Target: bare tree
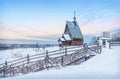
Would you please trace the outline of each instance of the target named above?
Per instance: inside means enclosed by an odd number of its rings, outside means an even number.
[[[116,30],[111,32],[111,41],[120,41],[120,29],[118,29]]]
[[[92,36],[91,44],[97,44],[98,42],[99,37],[94,36],[93,38]]]

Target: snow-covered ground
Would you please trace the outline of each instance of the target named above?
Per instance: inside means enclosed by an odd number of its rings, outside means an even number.
[[[101,54],[98,54],[98,55],[91,58],[85,62],[84,62],[79,65],[74,65],[70,66],[62,67],[58,69],[54,69],[39,71],[40,72],[31,73],[24,75],[17,76],[13,77],[3,78],[4,79],[120,79],[120,61],[119,63],[120,59],[120,46],[115,46],[117,47],[112,47],[112,49],[103,48],[103,50]]]

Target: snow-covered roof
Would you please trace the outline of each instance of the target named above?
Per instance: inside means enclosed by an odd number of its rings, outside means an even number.
[[[66,40],[62,37],[61,36],[60,41],[64,41]]]
[[[107,38],[103,37],[101,38],[100,36],[100,40],[110,40],[112,38]]]
[[[70,38],[69,34],[64,34],[63,37],[66,38],[64,39],[68,41],[71,40],[71,36]]]
[[[77,21],[71,21],[73,22],[67,21],[66,20],[66,25],[65,32],[63,33],[67,34],[65,33],[70,33],[72,39],[75,39],[73,38],[78,39],[83,39],[83,36],[78,24]]]
[[[59,38],[59,41],[70,41],[71,40],[71,36],[70,38],[69,34],[63,34],[61,38]]]

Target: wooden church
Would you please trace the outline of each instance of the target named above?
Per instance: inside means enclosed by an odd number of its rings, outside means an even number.
[[[78,23],[77,23],[75,15],[75,11],[74,13],[74,16],[73,21],[66,21],[66,27],[65,25],[64,35],[63,33],[62,37],[60,37],[58,41],[59,41],[59,45],[66,46],[80,45],[84,44],[83,43],[83,36]]]

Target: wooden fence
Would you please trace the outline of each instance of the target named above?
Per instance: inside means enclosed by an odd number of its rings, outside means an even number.
[[[120,41],[110,41],[109,44],[109,48],[111,48],[113,46],[120,46]]]
[[[85,44],[85,45],[70,47],[66,47],[62,48],[59,50],[50,51],[46,51],[46,53],[43,53],[35,55],[30,56],[28,55],[27,57],[19,59],[12,61],[5,61],[5,63],[1,64],[0,65],[0,73],[1,77],[16,76],[14,75],[25,74],[31,72],[35,72],[40,71],[46,69],[59,67],[68,65],[76,63],[77,61],[83,58],[85,60],[86,60],[93,54],[90,54],[94,52],[100,54],[102,50],[100,45],[89,45],[89,46]]]

